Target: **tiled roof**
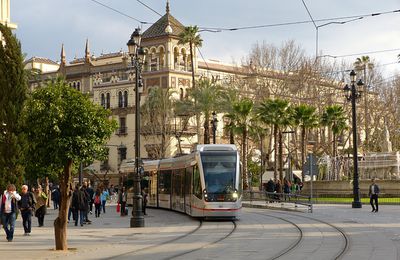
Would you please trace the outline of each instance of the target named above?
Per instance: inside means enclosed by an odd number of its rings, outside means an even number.
[[[48,64],[55,65],[59,65],[58,63],[47,58],[37,57],[33,57],[25,61],[25,64],[33,62],[43,63]]]
[[[144,32],[142,36],[143,39],[150,38],[152,38],[169,35],[165,31],[166,27],[167,28],[168,24],[170,25],[172,29],[172,33],[170,35],[178,36],[180,33],[184,31],[185,26],[181,24],[178,20],[168,13],[166,13],[166,14]]]

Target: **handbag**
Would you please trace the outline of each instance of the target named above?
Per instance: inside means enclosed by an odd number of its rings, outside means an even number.
[[[116,212],[119,213],[121,208],[120,209],[120,205],[121,204],[117,203]]]

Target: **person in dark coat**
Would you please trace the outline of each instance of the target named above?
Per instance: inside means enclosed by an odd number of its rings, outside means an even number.
[[[372,207],[372,212],[378,212],[379,207],[378,206],[378,196],[380,192],[379,186],[376,183],[376,182],[375,178],[372,179],[372,183],[369,187],[369,191],[370,203]],[[374,204],[375,201],[375,206]]]
[[[23,222],[24,234],[25,236],[29,236],[31,232],[31,222],[32,214],[35,209],[36,201],[34,194],[28,190],[28,186],[27,185],[23,185],[21,189],[22,193],[21,194],[21,199],[18,203],[19,208],[21,213]]]
[[[91,222],[88,218],[89,204],[91,200],[89,193],[87,191],[87,186],[86,181],[80,190],[82,191],[84,196],[83,198],[86,206],[85,207],[83,210],[84,212],[84,223],[87,224],[91,224]]]
[[[87,204],[85,200],[85,194],[79,189],[79,185],[76,185],[75,189],[72,195],[72,200],[71,204],[72,206],[72,210],[75,218],[75,226],[77,226],[78,222],[78,217],[80,221],[80,225],[83,226],[84,222],[84,217],[86,207],[87,209]]]
[[[89,213],[92,214],[94,199],[94,192],[93,188],[89,185],[87,185],[87,187],[86,191],[89,196]]]
[[[60,202],[60,191],[58,187],[56,186],[53,190],[51,194],[51,198],[53,202],[53,204],[54,210],[59,208]]]
[[[271,194],[275,192],[275,184],[272,178],[267,182],[266,188],[267,194],[267,195],[270,199],[270,202],[274,201],[273,200],[273,194]]]

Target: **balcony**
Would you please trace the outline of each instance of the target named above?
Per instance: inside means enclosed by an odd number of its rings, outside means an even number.
[[[127,135],[128,133],[128,128],[126,127],[121,127],[116,130],[116,135],[121,136]]]

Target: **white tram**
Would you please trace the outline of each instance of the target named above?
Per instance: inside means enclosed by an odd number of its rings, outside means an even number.
[[[144,161],[144,170],[149,179],[148,188],[148,206],[153,207],[164,208],[182,212],[194,217],[219,218],[237,218],[242,206],[242,177],[241,179],[239,156],[235,145],[229,145],[217,144],[215,145],[198,145],[195,151],[190,154],[175,158],[150,161]]]

